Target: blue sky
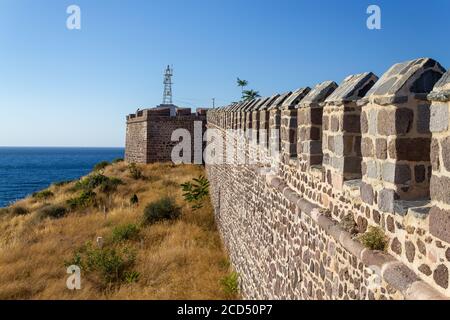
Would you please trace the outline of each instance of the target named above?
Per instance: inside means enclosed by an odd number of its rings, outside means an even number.
[[[266,1],[258,0],[127,0],[0,0],[0,146],[123,146],[125,137],[125,115],[139,108],[154,106],[162,101],[162,73],[167,64],[174,65],[174,102],[185,107],[210,106],[213,96],[219,105],[240,99],[240,89],[235,86],[236,76],[248,80],[251,88],[265,95],[291,90],[301,86],[312,86],[324,80],[340,81],[349,74],[370,71],[380,75],[394,63],[423,56],[436,58],[446,68],[450,68],[449,18],[450,0],[411,1],[317,0],[313,1],[291,0]],[[366,29],[366,9],[371,4],[380,5],[382,12],[382,30]],[[71,3],[81,7],[81,30],[67,30],[66,25],[66,9]]]

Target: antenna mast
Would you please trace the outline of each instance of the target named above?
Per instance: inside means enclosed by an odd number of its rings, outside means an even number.
[[[164,86],[163,101],[163,105],[171,105],[172,103],[172,83],[173,69],[168,65],[165,71],[164,78]]]

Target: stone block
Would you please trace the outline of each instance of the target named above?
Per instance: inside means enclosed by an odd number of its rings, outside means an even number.
[[[447,104],[441,103],[433,103],[430,108],[430,131],[433,132],[440,132],[448,130],[449,126],[449,108]]]
[[[372,205],[373,203],[374,198],[374,194],[372,186],[363,182],[362,181],[360,191],[362,200],[367,204]]]
[[[376,157],[381,160],[385,160],[387,157],[387,143],[386,139],[382,138],[378,138],[377,140],[376,138]]]
[[[351,115],[344,114],[343,119],[343,131],[349,133],[360,133],[361,131],[361,119],[360,115],[350,114]]]
[[[450,136],[448,137],[447,137],[441,141],[442,153],[443,165],[447,171],[450,171]]]
[[[437,201],[442,202],[446,204],[450,204],[450,178],[448,177],[443,176],[439,177],[434,175],[431,177],[430,186],[430,193],[431,199]]]
[[[426,105],[419,105],[417,111],[417,132],[420,133],[430,133],[430,107],[427,103]]]
[[[361,133],[364,134],[368,133],[369,127],[368,119],[367,114],[367,112],[363,111],[362,110],[361,117]]]
[[[378,192],[378,205],[380,210],[386,212],[390,212],[391,214],[394,210],[395,195],[395,191],[390,189],[383,189]]]
[[[388,150],[390,158],[399,160],[420,161],[430,161],[430,149],[431,139],[427,138],[417,138],[413,139],[409,138],[399,138],[390,141],[388,146]]]
[[[368,112],[369,131],[369,134],[373,135],[377,135],[378,134],[377,125],[378,114],[376,110],[373,109]]]
[[[411,171],[409,166],[408,165],[398,164],[394,164],[390,162],[387,162],[383,164],[382,169],[382,176],[383,180],[391,183],[400,184],[410,184],[411,180]]]
[[[361,148],[361,152],[363,157],[370,157],[370,158],[374,156],[374,146],[371,138],[367,137],[362,139]]]
[[[430,233],[434,236],[450,244],[450,212],[439,208],[435,206],[431,208],[429,215],[430,215],[429,220]]]

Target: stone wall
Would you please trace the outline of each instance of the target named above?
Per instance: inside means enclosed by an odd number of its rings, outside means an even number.
[[[189,133],[191,141],[191,162],[198,161],[203,149],[204,145],[202,141],[195,143],[194,134],[199,133],[202,137],[205,130],[206,122],[205,112],[201,111],[196,114],[191,114],[190,109],[179,109],[174,117],[170,117],[170,109],[155,109],[143,110],[131,115],[127,116],[126,147],[125,154],[125,160],[130,163],[147,163],[173,161],[171,155],[173,148],[180,141],[172,141],[172,133],[177,129],[184,129]]]
[[[248,160],[255,154],[269,154],[275,166],[268,168],[266,163],[243,163],[206,166],[218,225],[234,266],[240,275],[243,296],[252,299],[278,298],[299,299],[444,299],[450,296],[449,280],[450,254],[450,199],[448,191],[450,186],[449,143],[450,139],[448,74],[443,76],[444,69],[433,59],[418,59],[393,66],[379,80],[372,72],[346,78],[339,87],[333,86],[313,104],[308,98],[320,85],[304,94],[293,106],[286,108],[274,101],[262,109],[246,108],[251,102],[210,110],[207,115],[208,128],[217,129],[228,144],[235,145],[244,138],[248,142],[240,147]],[[242,123],[257,111],[269,113],[270,142],[277,141],[276,129],[282,130],[280,156],[251,141],[239,132],[225,131],[223,118],[232,119],[232,128],[246,128]],[[384,233],[387,244],[385,251],[374,251],[363,246],[358,239],[374,226]],[[283,94],[285,103],[293,93]],[[263,122],[259,116],[259,129]]]

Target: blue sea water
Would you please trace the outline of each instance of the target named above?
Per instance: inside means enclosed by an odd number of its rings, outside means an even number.
[[[114,159],[124,157],[124,148],[48,148],[44,147],[40,148],[29,147],[25,148],[21,147],[0,147],[0,207],[3,207],[34,192],[38,191],[47,187],[54,182],[70,180],[76,179],[90,172],[95,164],[101,161],[110,161]]]

